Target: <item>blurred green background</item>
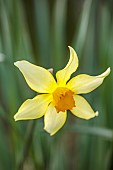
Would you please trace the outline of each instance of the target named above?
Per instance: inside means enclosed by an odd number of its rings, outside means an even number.
[[[35,93],[29,88],[20,72],[13,64],[15,61],[24,59],[46,68],[54,68],[54,73],[65,66],[69,58],[69,52],[68,45],[72,46],[76,51],[78,55],[80,63],[77,73],[86,73],[92,75],[97,75],[103,72],[109,67],[113,68],[113,0],[22,0],[0,0],[0,170],[82,170],[113,170],[113,78],[112,80],[113,74],[112,72],[105,81],[103,85],[93,92],[85,96],[94,109],[99,111],[99,115],[100,116],[88,121],[79,119],[69,113],[67,121],[64,127],[55,135],[51,138],[43,129],[43,118],[32,121],[21,121],[15,122],[13,117],[24,100],[34,97]]]

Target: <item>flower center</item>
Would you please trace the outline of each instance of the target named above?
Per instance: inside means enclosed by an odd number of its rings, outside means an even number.
[[[75,100],[74,102],[73,96],[74,92],[73,92],[67,88],[63,87],[58,87],[53,93],[53,101],[55,105],[55,107],[57,111],[58,112],[62,111],[63,112],[67,110],[71,110],[75,105]]]

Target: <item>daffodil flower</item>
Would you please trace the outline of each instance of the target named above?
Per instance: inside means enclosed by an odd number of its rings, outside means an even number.
[[[96,116],[98,116],[98,112],[99,111],[95,112],[93,110],[86,100],[81,96],[78,94],[83,94],[88,93],[92,91],[102,84],[105,77],[109,75],[110,71],[109,67],[103,74],[96,76],[92,76],[85,74],[81,74],[76,76],[70,80],[69,80],[72,73],[73,73],[77,70],[78,64],[78,58],[76,53],[73,48],[69,46],[70,52],[70,58],[68,63],[65,68],[61,70],[56,73],[56,81],[54,78],[52,74],[46,69],[32,64],[27,61],[21,60],[23,61],[18,61],[14,63],[19,69],[22,73],[27,83],[30,87],[33,90],[39,93],[37,96],[32,99],[28,99],[23,103],[14,117],[15,121],[20,120],[36,119],[41,117],[44,116],[44,128],[50,135],[54,135],[64,124],[66,120],[67,116],[67,110],[71,110],[72,114],[80,118],[86,119],[90,119]]]

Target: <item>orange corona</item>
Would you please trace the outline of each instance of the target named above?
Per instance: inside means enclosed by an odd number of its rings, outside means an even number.
[[[62,111],[63,112],[67,110],[71,110],[75,105],[75,100],[74,102],[73,95],[74,93],[72,91],[65,87],[58,87],[53,93],[53,100],[55,107],[57,111],[58,112]]]

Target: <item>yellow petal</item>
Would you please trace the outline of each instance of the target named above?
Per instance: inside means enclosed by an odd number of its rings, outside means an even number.
[[[74,115],[80,118],[87,119],[94,118],[92,117],[98,116],[98,112],[99,111],[95,112],[93,110],[86,100],[82,97],[78,95],[75,95],[74,98],[75,102],[75,106],[71,111]]]
[[[25,60],[21,61],[18,61],[14,63],[20,70],[24,76],[24,77],[26,80],[26,81],[31,88],[32,89],[35,91],[42,93],[49,93],[53,92],[56,87],[56,83],[55,80],[52,75],[49,71],[43,68],[32,64],[27,61],[23,61]]]
[[[69,46],[70,52],[70,58],[68,63],[65,68],[57,72],[56,75],[57,81],[60,86],[62,86],[66,84],[66,83],[70,78],[71,74],[75,72],[78,66],[78,58],[76,53],[73,48]]]
[[[110,71],[110,68],[108,68],[104,73],[98,76],[92,76],[84,74],[79,75],[73,78],[67,83],[67,87],[73,91],[77,94],[79,94],[88,93],[92,91],[102,84],[105,77],[109,75]]]
[[[15,115],[14,117],[15,121],[20,120],[36,119],[42,117],[45,113],[50,102],[51,102],[52,98],[53,97],[49,94],[42,94],[35,97],[36,98],[26,100],[21,106],[18,111]]]
[[[49,106],[47,111],[44,117],[44,125],[45,123],[44,129],[49,133],[50,133],[51,136],[55,134],[64,124],[66,120],[67,114],[66,112],[59,112],[58,114],[54,106],[52,105],[54,104],[50,104],[50,106]]]

